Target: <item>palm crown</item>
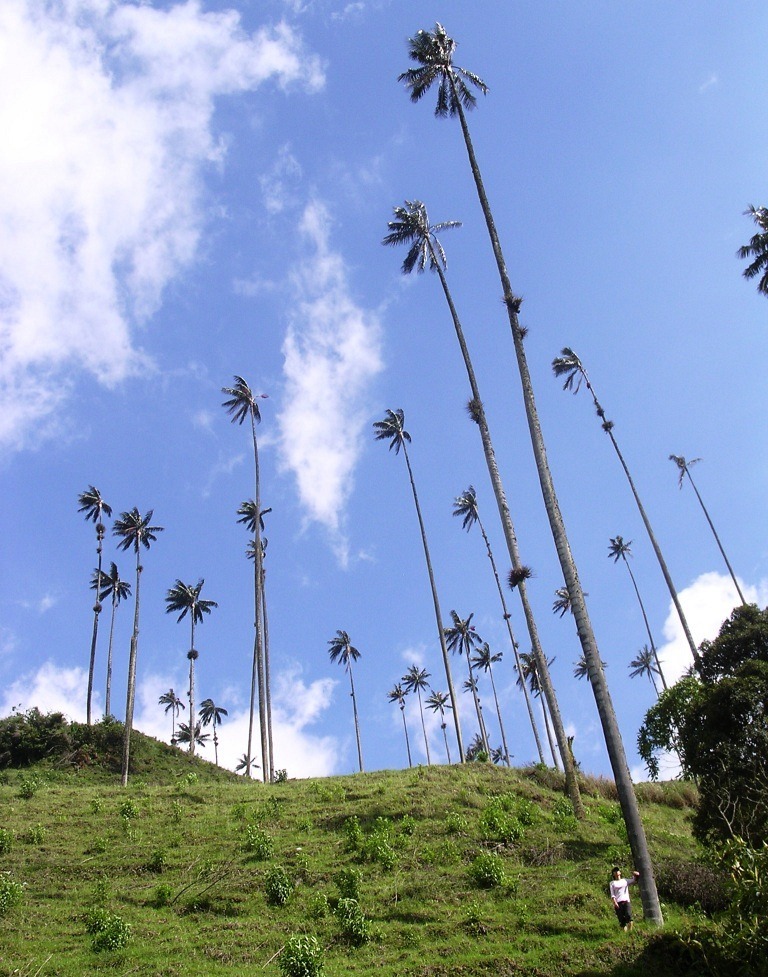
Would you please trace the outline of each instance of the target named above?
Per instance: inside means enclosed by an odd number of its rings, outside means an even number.
[[[209,614],[213,608],[218,607],[217,602],[200,598],[200,592],[205,580],[201,578],[195,586],[188,585],[177,579],[175,585],[169,589],[165,598],[167,613],[180,612],[177,620],[177,624],[189,612],[194,623],[201,623],[205,614]]]
[[[373,423],[376,440],[390,440],[389,449],[394,448],[397,455],[406,442],[411,442],[411,437],[404,427],[404,411],[399,408],[395,410],[386,409],[385,419]]]
[[[117,565],[111,561],[109,573],[100,572],[100,586],[99,599],[104,600],[109,596],[117,606],[120,601],[129,597],[131,592],[131,585],[120,578]],[[94,583],[97,574],[96,570],[94,573]]]
[[[752,258],[754,259],[743,272],[744,278],[751,279],[760,275],[758,283],[758,291],[768,296],[768,207],[755,207],[751,205],[745,213],[753,218],[760,231],[751,238],[748,244],[740,248],[737,253],[740,259]]]
[[[332,663],[341,662],[349,671],[351,661],[357,661],[360,656],[360,652],[352,645],[347,631],[337,630],[336,636],[328,641],[329,649],[329,656]]]
[[[256,422],[260,422],[261,418],[256,399],[265,399],[269,396],[265,394],[254,395],[246,381],[241,376],[234,376],[234,386],[230,388],[221,388],[221,392],[229,397],[222,405],[232,417],[232,422],[242,424],[247,417],[252,416]]]
[[[620,559],[625,559],[631,555],[631,541],[624,541],[622,536],[618,535],[609,539],[609,556],[616,562]]]
[[[457,43],[449,37],[441,24],[436,22],[434,32],[420,30],[409,41],[409,56],[419,67],[409,69],[398,76],[398,81],[402,81],[409,91],[412,102],[417,102],[427,93],[434,83],[438,83],[438,95],[435,115],[442,117],[459,113],[460,108],[471,109],[476,103],[476,97],[468,85],[474,86],[484,94],[488,91],[486,84],[475,74],[454,64],[452,59]]]
[[[475,488],[471,484],[463,493],[454,500],[454,504],[453,515],[462,518],[462,528],[469,531],[479,518],[478,506]]]
[[[149,510],[143,518],[136,506],[132,510],[124,512],[115,521],[113,527],[113,534],[122,538],[117,547],[125,551],[131,548],[138,554],[141,545],[149,549],[152,542],[156,541],[156,534],[163,531],[163,527],[149,525],[153,515],[153,510]]]
[[[389,232],[383,239],[382,244],[395,246],[406,244],[410,247],[402,266],[403,274],[409,274],[416,268],[420,274],[428,267],[432,270],[436,269],[439,263],[444,268],[447,262],[444,250],[436,234],[442,230],[462,226],[460,221],[447,221],[434,225],[430,225],[426,207],[421,201],[406,201],[404,207],[394,207],[395,220],[388,222]]]
[[[88,489],[80,494],[78,498],[79,507],[78,512],[84,513],[85,521],[92,521],[98,524],[101,520],[102,511],[107,517],[111,517],[112,509],[102,498],[98,489],[91,485]]]
[[[466,653],[468,659],[470,654],[482,640],[471,624],[473,613],[466,619],[461,619],[455,610],[450,610],[453,626],[445,629],[445,635],[449,649],[459,654]]]

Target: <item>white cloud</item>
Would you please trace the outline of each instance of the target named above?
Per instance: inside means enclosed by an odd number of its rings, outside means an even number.
[[[296,83],[313,92],[323,84],[322,67],[285,23],[246,35],[236,11],[206,12],[193,0],[163,9],[115,0],[5,0],[0,7],[0,128],[4,138],[0,161],[0,350],[0,443],[17,447],[51,433],[54,412],[67,400],[75,370],[85,370],[109,386],[150,365],[133,340],[132,327],[157,311],[166,284],[194,258],[204,219],[203,178],[206,168],[221,162],[223,149],[213,136],[211,125],[216,97],[254,89],[271,79],[283,87]]]
[[[330,216],[321,202],[307,205],[300,224],[301,234],[311,253],[294,275],[296,303],[284,344],[285,407],[279,418],[282,466],[295,475],[301,500],[308,511],[309,518],[322,524],[330,533],[342,564],[348,560],[347,546],[342,529],[342,513],[353,486],[354,470],[361,453],[367,413],[366,396],[371,379],[382,370],[380,325],[376,315],[359,307],[351,296],[345,265],[340,255],[329,247]]]
[[[59,668],[51,660],[41,666],[36,672],[24,675],[5,687],[0,702],[0,715],[7,716],[15,706],[22,711],[35,707],[44,713],[55,711],[64,713],[71,720],[82,722],[86,720],[86,710],[87,670],[78,667],[68,668]],[[98,715],[101,709],[98,693],[94,693],[94,711]]]
[[[713,73],[700,85],[698,90],[699,94],[703,94],[710,90],[710,89],[719,87],[719,78],[717,74]]]
[[[287,143],[279,149],[276,159],[271,169],[262,175],[259,180],[267,211],[271,214],[279,213],[297,200],[294,189],[301,179],[302,171],[300,164],[290,151],[290,147]]]

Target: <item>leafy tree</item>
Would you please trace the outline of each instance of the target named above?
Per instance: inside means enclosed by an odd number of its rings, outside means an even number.
[[[676,610],[695,662],[698,652],[662,552],[625,460],[613,432],[614,423],[606,418],[605,412],[597,397],[588,375],[580,359],[570,347],[564,347],[561,351],[561,355],[553,360],[552,366],[555,377],[565,377],[563,388],[577,394],[583,382],[592,398],[602,428],[608,435],[626,477]]]
[[[737,256],[742,260],[750,258],[754,259],[743,272],[744,277],[749,280],[759,276],[758,285],[758,292],[768,296],[768,208],[750,206],[744,213],[752,217],[759,230],[750,240],[748,244],[738,249]]]
[[[158,700],[158,704],[165,705],[165,713],[171,712],[172,722],[172,729],[171,744],[177,743],[175,728],[176,719],[180,709],[186,708],[183,702],[176,694],[172,686],[169,690],[161,695]]]
[[[393,410],[387,409],[385,416],[382,420],[374,422],[375,439],[388,441],[390,450],[394,449],[396,455],[403,451],[421,534],[439,639],[454,718],[454,722],[460,756],[463,763],[463,745],[448,652],[445,639],[441,612],[424,523],[407,447],[412,438],[404,426],[404,411],[399,409]]]
[[[408,730],[405,715],[405,698],[407,694],[400,683],[396,683],[393,687],[387,694],[389,702],[398,702],[401,713],[405,737],[409,767],[412,768],[412,762]]]
[[[109,574],[101,573],[99,600],[103,602],[108,596],[111,600],[111,614],[107,661],[105,709],[105,716],[111,715],[111,693],[113,650],[113,639],[116,610],[122,600],[127,599],[131,593],[131,585],[120,578],[118,569],[115,563],[111,561]]]
[[[79,507],[78,512],[83,513],[86,520],[94,522],[96,531],[97,543],[97,555],[98,565],[95,573],[96,587],[91,584],[97,595],[93,608],[94,614],[89,662],[89,672],[87,692],[87,724],[92,725],[92,698],[95,666],[95,662],[99,617],[102,607],[99,597],[99,588],[101,584],[103,539],[105,532],[105,527],[102,521],[102,516],[111,517],[112,509],[103,499],[98,489],[91,484],[78,498]]]
[[[165,598],[166,606],[166,613],[180,612],[177,621],[178,624],[189,612],[191,629],[190,650],[186,653],[189,661],[189,685],[188,694],[190,723],[195,713],[194,691],[195,663],[199,654],[195,647],[195,625],[203,622],[205,615],[218,606],[217,602],[201,598],[200,593],[205,581],[201,578],[196,585],[192,586],[177,579],[175,585],[168,590]],[[194,755],[194,748],[198,738],[189,736],[186,741],[189,745],[189,753]]]
[[[360,652],[351,643],[349,636],[346,631],[337,630],[335,637],[329,640],[329,655],[331,662],[342,664],[349,675],[356,738],[360,772],[363,772],[363,760],[361,746],[358,714],[352,669],[352,663],[360,658]]]
[[[726,554],[708,511],[705,506],[697,487],[690,472],[690,468],[702,460],[698,458],[687,460],[682,456],[671,454],[669,460],[674,461],[677,467],[679,475],[678,484],[682,488],[684,478],[687,477],[693,489],[706,518],[728,570],[742,604],[746,603],[745,599],[735,574]]]
[[[502,661],[503,657],[501,652],[493,654],[490,649],[488,642],[484,642],[474,653],[472,659],[472,664],[487,673],[490,679],[493,693],[496,711],[502,739],[502,760],[511,767],[511,759],[507,744],[492,666]]]
[[[218,739],[216,731],[217,725],[221,725],[223,717],[228,715],[228,711],[221,707],[216,706],[211,698],[206,698],[201,703],[199,714],[202,727],[213,726],[213,739],[215,754],[215,763],[218,767]]]
[[[156,541],[158,533],[163,531],[163,527],[150,525],[153,515],[153,510],[149,510],[143,518],[135,506],[132,510],[123,512],[113,525],[113,534],[119,538],[118,548],[126,551],[132,547],[136,555],[136,571],[134,619],[130,645],[122,764],[121,779],[122,786],[127,786],[130,760],[130,741],[133,724],[140,613],[140,581],[143,568],[140,559],[141,548],[150,549],[152,543]]]
[[[444,633],[448,649],[460,655],[465,655],[468,669],[469,681],[464,687],[472,692],[480,733],[485,749],[486,756],[490,757],[490,748],[488,743],[476,686],[473,677],[471,653],[480,644],[482,640],[471,623],[473,613],[466,619],[461,619],[455,610],[451,610],[452,626],[445,629]]]
[[[451,763],[450,753],[446,730],[447,724],[445,720],[445,712],[451,709],[450,698],[447,692],[433,690],[425,702],[426,707],[432,711],[440,713],[441,725],[441,729],[443,732],[446,751],[447,761],[450,766]]]
[[[425,725],[421,692],[430,689],[427,680],[430,676],[426,669],[420,668],[414,663],[407,671],[401,680],[404,688],[409,693],[416,692],[418,700],[422,727],[424,737],[427,762],[428,766],[431,762],[428,739]]]
[[[263,779],[267,781],[270,775],[270,766],[268,734],[266,723],[266,683],[264,661],[262,588],[263,584],[263,551],[260,538],[261,528],[260,519],[254,519],[252,523],[254,567],[254,633],[247,756],[250,761],[252,754],[253,722],[256,697],[258,689]],[[265,394],[254,395],[247,382],[241,376],[235,376],[233,386],[221,389],[228,399],[221,404],[231,416],[232,423],[242,424],[247,418],[250,423],[254,463],[255,483],[254,502],[255,512],[261,513],[260,470],[256,425],[262,421],[257,400],[267,398]],[[246,775],[250,776],[251,762],[248,763]]]
[[[657,776],[660,753],[677,747],[684,774],[697,778],[700,799],[693,830],[701,840],[723,840],[740,837],[754,847],[768,841],[768,631],[768,608],[761,610],[752,603],[735,608],[715,639],[703,642],[695,672],[665,691],[647,713],[638,738],[638,749],[652,776]]]
[[[243,773],[250,778],[250,767],[253,766],[257,767],[259,766],[254,759],[249,759],[245,753],[239,759],[234,770],[239,773]]]
[[[191,729],[190,724],[184,723],[180,723],[178,727],[177,740],[178,744],[187,744],[189,749],[190,754],[194,754],[194,746],[200,746],[205,747],[206,743],[210,738],[210,734],[202,733],[201,725],[199,721],[194,724],[194,730]]]
[[[661,665],[642,598],[628,559],[631,554],[631,541],[624,541],[623,537],[618,535],[609,540],[609,557],[613,558],[615,564],[620,558],[628,570],[640,607],[655,663],[655,670],[661,679],[663,687],[668,687]]]
[[[515,659],[518,678],[522,673],[522,666],[518,649],[518,644],[513,633],[510,614],[507,606],[496,563],[487,533],[480,517],[475,488],[471,485],[455,499],[453,515],[462,518],[462,527],[468,532],[476,522],[480,530],[484,542],[499,596],[504,619]],[[522,690],[540,762],[544,764],[544,756],[538,729],[536,723],[527,685],[524,681],[518,685]]]
[[[647,675],[652,684],[658,699],[659,691],[655,676],[660,673],[653,650],[646,645],[644,645],[637,655],[629,664],[630,672],[630,677],[633,678],[643,675]]]

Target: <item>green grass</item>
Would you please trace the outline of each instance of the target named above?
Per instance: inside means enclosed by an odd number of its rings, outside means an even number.
[[[614,860],[631,867],[611,782],[585,779],[586,821],[569,818],[558,776],[553,771],[503,769],[477,764],[386,772],[268,785],[217,774],[211,766],[163,752],[154,774],[149,763],[125,790],[97,769],[63,772],[44,767],[0,773],[0,827],[5,833],[0,872],[24,887],[21,900],[0,917],[0,977],[84,977],[105,974],[163,977],[278,975],[281,949],[296,935],[313,936],[323,949],[325,975],[377,974],[383,977],[462,975],[561,975],[633,977],[682,973],[655,950],[657,931],[639,920],[631,936],[619,931],[607,895],[608,872]],[[654,859],[694,860],[699,853],[690,831],[691,789],[671,783],[638,791]],[[685,929],[701,915],[668,902],[665,907],[668,929]]]

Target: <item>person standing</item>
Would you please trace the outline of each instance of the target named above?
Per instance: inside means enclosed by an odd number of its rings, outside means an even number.
[[[636,884],[640,876],[639,871],[633,871],[631,879],[626,879],[622,876],[621,869],[615,865],[612,870],[612,875],[609,887],[610,896],[620,925],[625,932],[632,931],[633,923],[628,887],[632,884]]]

